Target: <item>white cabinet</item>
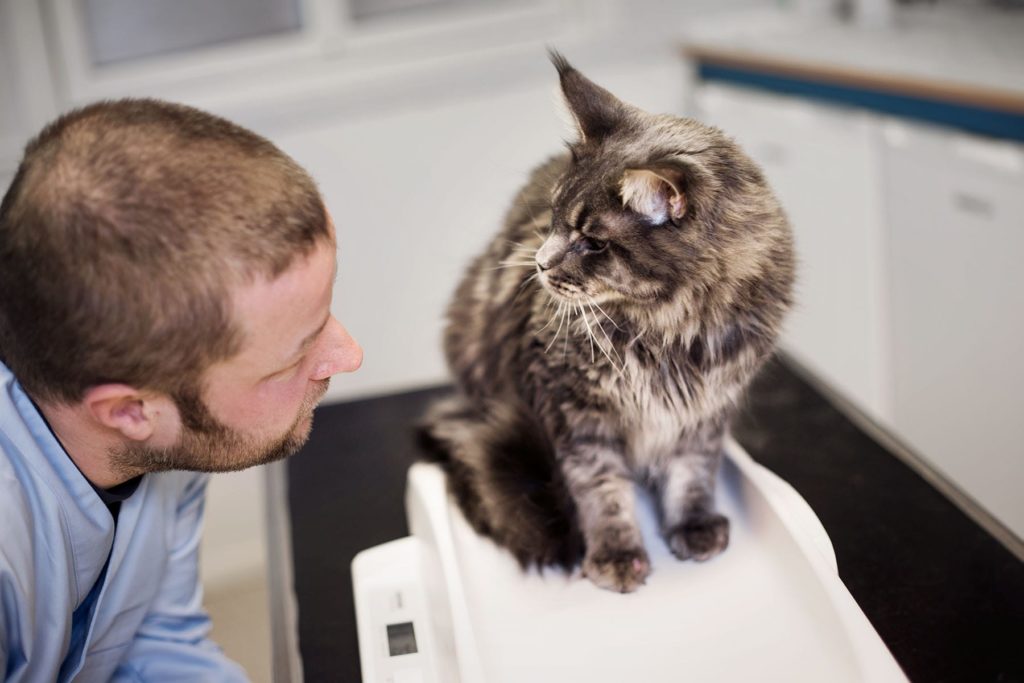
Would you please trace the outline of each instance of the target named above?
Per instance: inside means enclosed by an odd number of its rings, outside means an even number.
[[[884,145],[893,351],[893,425],[912,446],[1017,534],[1024,538],[1024,456],[1024,429],[1022,389],[1024,385],[1024,266],[1024,148],[1013,143],[969,137],[956,133],[892,122],[885,125]]]
[[[793,223],[799,262],[795,308],[788,320],[782,346],[842,393],[876,417],[888,417],[890,405],[884,286],[882,208],[876,118],[863,112],[816,105],[793,98],[716,85],[701,85],[694,96],[696,118],[717,126],[736,139],[761,166]]]
[[[696,116],[730,133],[760,163],[792,220],[800,263],[795,307],[782,346],[845,396],[893,430],[921,457],[1020,537],[1024,537],[1024,420],[1020,416],[1024,378],[1024,266],[1024,146],[882,117],[858,110],[837,108],[741,88],[706,84],[699,86],[694,98]]]

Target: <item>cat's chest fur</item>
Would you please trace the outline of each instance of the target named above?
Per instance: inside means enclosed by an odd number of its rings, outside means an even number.
[[[685,356],[678,351],[655,354],[641,350],[625,349],[621,371],[608,378],[605,383],[606,394],[617,413],[618,422],[627,446],[627,457],[633,467],[647,467],[675,453],[684,434],[697,428],[705,415],[703,378],[691,367],[687,365]]]

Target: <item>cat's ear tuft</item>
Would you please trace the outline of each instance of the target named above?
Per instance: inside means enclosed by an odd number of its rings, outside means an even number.
[[[678,226],[687,210],[687,204],[683,186],[684,172],[672,166],[652,166],[647,168],[627,169],[624,173],[620,187],[620,193],[623,205],[642,215],[653,225],[658,225],[669,221]]]
[[[560,76],[567,72],[574,70],[574,68],[562,54],[553,48],[549,47],[547,51],[552,64],[554,65]]]
[[[602,139],[610,134],[624,122],[628,114],[628,107],[611,93],[591,81],[574,68],[561,54],[553,50],[549,50],[549,55],[559,74],[562,91],[569,109],[576,122],[583,142]]]

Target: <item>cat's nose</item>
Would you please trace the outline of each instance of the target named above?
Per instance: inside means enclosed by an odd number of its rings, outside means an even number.
[[[564,236],[555,235],[548,238],[536,253],[535,258],[537,264],[541,271],[545,271],[557,265],[564,258],[568,241]]]

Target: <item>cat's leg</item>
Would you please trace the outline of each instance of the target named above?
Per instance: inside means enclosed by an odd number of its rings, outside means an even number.
[[[699,450],[682,450],[666,463],[656,487],[659,500],[662,530],[670,549],[680,559],[708,560],[721,552],[729,545],[729,520],[714,510],[714,490],[716,474],[722,457],[721,446],[717,446]]]
[[[621,440],[590,436],[568,440],[558,448],[559,462],[575,504],[586,547],[582,571],[596,586],[619,592],[631,592],[643,584],[650,571],[650,562],[644,547],[636,515],[634,485],[623,456]]]

